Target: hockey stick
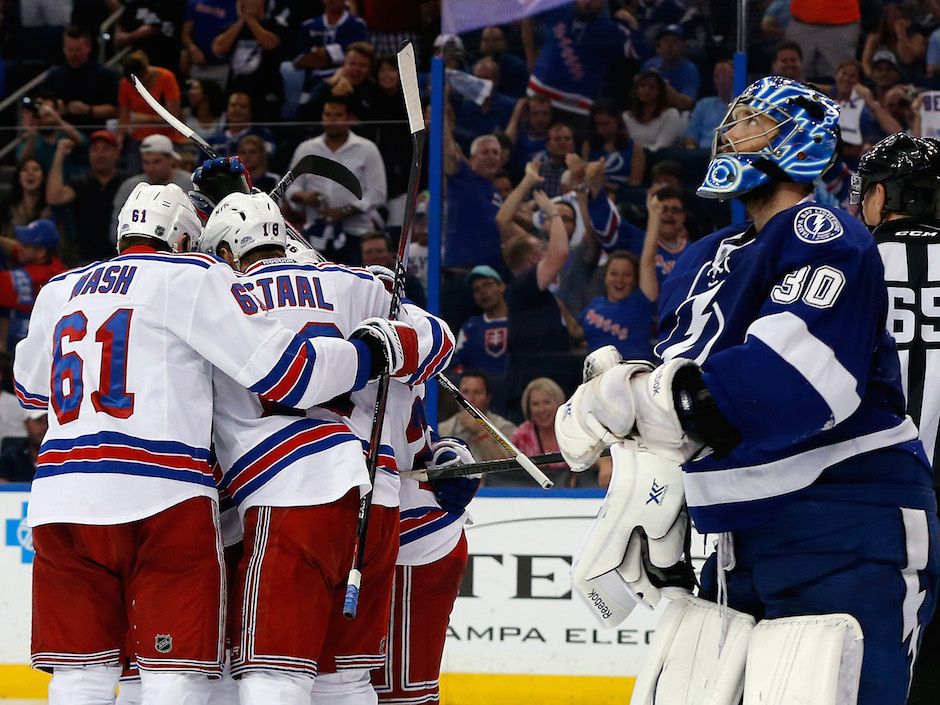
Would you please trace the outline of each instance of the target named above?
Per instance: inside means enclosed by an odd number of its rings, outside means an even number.
[[[317,155],[306,155],[299,160],[281,179],[269,194],[275,202],[279,202],[292,182],[300,175],[311,174],[324,177],[341,185],[358,198],[362,199],[362,187],[357,177],[344,165],[336,161]],[[217,154],[203,138],[191,128],[177,118],[155,99],[137,77],[132,74],[132,81],[136,90],[152,109],[172,127],[203,150],[212,159],[217,158]]]
[[[283,197],[289,187],[297,177],[306,174],[311,174],[329,179],[341,185],[358,198],[362,199],[362,189],[359,179],[344,165],[331,159],[317,155],[305,155],[289,170],[284,175],[268,195],[277,203]]]
[[[543,488],[547,489],[552,487],[554,483],[503,433],[479,410],[468,400],[464,397],[457,387],[443,374],[438,374],[435,378],[444,390],[448,392],[457,403],[486,430],[493,439],[508,452],[513,455],[513,460],[534,479]]]
[[[203,150],[210,158],[215,159],[217,155],[207,142],[192,129],[172,114],[153,97],[136,76],[132,74],[131,78],[134,87],[140,95],[157,114],[165,120],[168,124]]]
[[[520,470],[524,469],[515,457],[464,464],[451,465],[436,469],[426,469],[406,471],[399,474],[402,479],[411,479],[419,481],[430,481],[449,478],[464,477],[480,474],[489,474]],[[565,462],[561,452],[555,452],[528,456],[528,460],[537,466],[551,465]],[[601,453],[601,457],[608,457],[610,453],[608,448]]]
[[[426,132],[420,100],[414,52],[411,42],[407,42],[399,52],[397,58],[400,79],[412,140],[412,161],[404,217],[395,266],[395,280],[389,314],[390,319],[397,318],[401,303],[400,291],[403,287],[414,214],[416,206]],[[343,610],[344,615],[353,620],[357,612],[363,560],[371,506],[372,493],[378,464],[378,458],[390,380],[390,376],[386,371],[379,379],[372,424],[367,462],[371,489],[360,498],[357,528],[357,536],[353,557],[353,565],[348,578]]]

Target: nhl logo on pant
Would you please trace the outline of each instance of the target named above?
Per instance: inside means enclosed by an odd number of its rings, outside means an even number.
[[[155,638],[155,642],[154,646],[156,651],[163,654],[168,653],[172,650],[173,643],[171,634],[158,634]]]

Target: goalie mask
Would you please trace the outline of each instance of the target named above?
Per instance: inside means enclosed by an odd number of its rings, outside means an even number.
[[[141,183],[135,187],[119,213],[118,220],[117,240],[130,236],[143,236],[157,239],[167,243],[173,251],[179,251],[180,242],[184,236],[189,236],[192,241],[200,237],[201,225],[191,201],[178,185],[172,183],[165,185],[152,185]]]
[[[940,200],[940,142],[931,138],[916,138],[901,132],[889,136],[876,144],[861,158],[857,172],[852,177],[851,203],[859,204],[872,186],[881,182],[885,189],[885,203],[881,215],[881,219],[891,212],[917,217],[936,218]]]
[[[804,84],[777,75],[758,80],[745,89],[732,103],[713,139],[712,156],[704,181],[697,191],[699,196],[724,200],[747,193],[764,184],[775,182],[790,182],[810,185],[817,181],[828,169],[835,159],[838,136],[839,107],[833,100]]]
[[[226,242],[237,262],[245,254],[259,247],[268,246],[284,248],[287,242],[286,224],[277,205],[267,194],[261,193],[246,194],[235,193],[227,196],[215,207],[195,245],[196,250],[210,254],[216,254],[219,243]]]

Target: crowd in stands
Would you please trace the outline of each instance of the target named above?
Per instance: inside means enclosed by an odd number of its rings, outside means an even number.
[[[347,264],[391,266],[404,212],[411,151],[394,54],[404,39],[415,41],[424,100],[429,101],[431,57],[442,56],[446,69],[441,311],[460,339],[453,369],[463,392],[531,454],[558,449],[548,417],[580,380],[583,355],[611,343],[627,358],[654,358],[658,288],[690,242],[732,221],[729,205],[693,197],[709,159],[713,135],[732,97],[735,3],[715,0],[576,0],[511,25],[488,27],[459,36],[440,34],[440,0],[7,0],[2,7],[0,100],[44,70],[44,78],[7,115],[7,183],[0,185],[0,306],[5,307],[1,348],[11,355],[38,287],[62,269],[113,255],[117,212],[136,182],[193,187],[189,176],[204,156],[151,110],[131,84],[135,75],[161,104],[195,130],[221,155],[240,154],[258,187],[269,191],[298,158],[313,153],[343,162],[364,186],[361,200],[321,176],[305,175],[293,182],[282,203],[286,215],[328,257]],[[776,74],[819,85],[842,105],[840,158],[817,187],[816,200],[847,208],[850,176],[865,148],[894,131],[940,137],[940,1],[752,0],[748,4],[748,77]],[[426,196],[416,217],[406,293],[417,302],[426,301],[428,251]],[[470,441],[477,459],[497,458],[501,452],[466,415],[444,405],[442,430]],[[597,475],[577,476],[552,468],[559,485],[590,484]],[[117,10],[120,19],[101,37],[101,22]],[[0,427],[8,430],[8,405],[0,405]]]

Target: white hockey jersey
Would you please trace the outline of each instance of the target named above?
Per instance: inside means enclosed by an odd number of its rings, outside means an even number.
[[[194,496],[217,497],[210,451],[213,365],[256,393],[289,406],[306,408],[365,385],[371,360],[364,344],[337,338],[302,339],[265,314],[260,304],[227,265],[207,255],[161,253],[145,247],[134,247],[114,259],[67,272],[51,280],[38,295],[28,336],[17,347],[14,371],[19,398],[26,408],[49,410],[49,429],[40,450],[28,513],[30,526],[55,522],[114,524],[141,519]]]
[[[258,399],[237,392],[235,383],[217,376],[217,412],[216,451],[226,474],[222,485],[242,510],[251,505],[291,506],[329,502],[341,497],[351,486],[369,486],[362,455],[371,431],[376,383],[307,411],[306,419],[271,416],[263,417],[264,410]],[[346,338],[364,318],[388,315],[390,298],[382,283],[366,270],[330,263],[300,264],[286,258],[260,261],[249,267],[241,279],[245,288],[259,299],[271,314],[300,335],[317,340],[333,337]],[[410,414],[411,392],[409,384],[419,384],[448,365],[453,348],[453,337],[446,324],[419,308],[405,304],[399,317],[417,330],[420,362],[417,372],[408,380],[391,383],[386,418]],[[404,431],[400,424],[385,422],[372,503],[398,507],[398,465],[393,448],[399,448]],[[288,467],[318,453],[317,466],[301,474],[281,472]],[[228,403],[237,394],[239,403]]]
[[[416,566],[430,564],[446,556],[457,544],[470,517],[466,510],[459,514],[444,511],[437,501],[431,483],[402,478],[400,492],[400,545],[396,564]],[[408,445],[399,451],[396,445],[396,455],[406,460],[409,469],[423,465],[430,457],[431,432],[426,416],[423,398],[424,388],[422,384],[413,390],[413,401],[408,423],[405,427],[405,441]]]

